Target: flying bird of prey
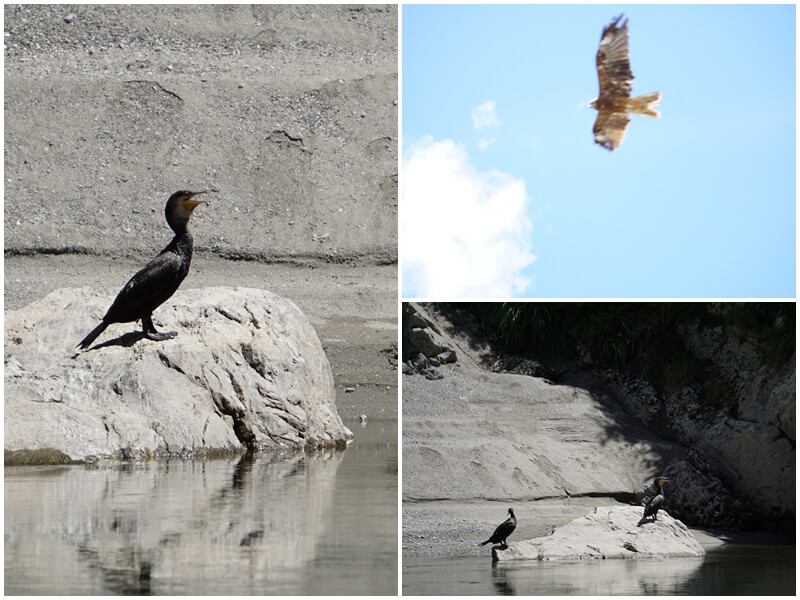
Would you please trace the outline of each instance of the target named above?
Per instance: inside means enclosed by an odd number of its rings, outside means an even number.
[[[620,15],[603,30],[596,58],[599,83],[599,97],[591,102],[590,106],[599,111],[593,129],[595,142],[611,152],[622,143],[632,113],[657,118],[661,115],[654,109],[661,97],[660,91],[631,98],[632,85],[634,80],[630,65],[628,42],[627,19],[619,26],[620,21],[624,15]]]

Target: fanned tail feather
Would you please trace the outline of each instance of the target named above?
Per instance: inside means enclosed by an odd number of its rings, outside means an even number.
[[[660,113],[655,108],[661,98],[661,92],[653,92],[655,93],[644,94],[630,99],[634,113],[655,118],[660,118]]]

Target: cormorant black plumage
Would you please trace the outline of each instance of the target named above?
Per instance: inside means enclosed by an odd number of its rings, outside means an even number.
[[[77,346],[85,350],[105,329],[109,324],[129,322],[141,319],[144,333],[147,338],[158,341],[175,337],[177,332],[158,332],[152,322],[152,312],[174,294],[188,273],[193,249],[193,239],[188,230],[188,223],[193,210],[204,201],[196,201],[191,198],[204,192],[177,191],[168,199],[165,209],[165,217],[175,236],[166,248],[128,281],[119,293],[99,325],[92,330]]]
[[[647,517],[652,516],[655,522],[657,514],[663,504],[665,497],[663,485],[670,479],[663,477],[657,477],[654,482],[657,492],[655,496],[647,503],[644,509],[642,517],[636,526],[641,526],[647,518]]]
[[[501,542],[503,546],[507,546],[506,539],[516,528],[517,521],[512,508],[508,509],[509,518],[498,526],[490,538],[480,544],[482,546],[491,543],[496,544]]]

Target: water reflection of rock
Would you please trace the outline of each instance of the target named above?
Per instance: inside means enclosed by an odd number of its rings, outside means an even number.
[[[183,594],[187,570],[198,573],[195,583],[203,593],[225,593],[234,581],[237,594],[276,593],[283,582],[314,559],[318,541],[330,517],[336,474],[344,453],[332,451],[310,454],[301,452],[253,457],[247,455],[234,460],[149,462],[88,469],[80,467],[64,469],[47,478],[38,473],[22,484],[15,484],[14,494],[6,494],[6,510],[21,513],[9,503],[27,503],[32,519],[6,526],[6,572],[24,572],[8,565],[29,555],[41,556],[43,544],[57,543],[59,557],[51,565],[65,570],[64,581],[86,580],[86,593]],[[74,560],[64,559],[72,553]]]
[[[655,594],[662,590],[672,590],[683,589],[697,575],[704,558],[681,558],[640,560],[600,561],[596,560],[513,563],[500,562],[493,568],[493,581],[498,581],[503,573],[504,585],[528,595],[536,595],[538,589],[547,594],[566,595],[636,595]],[[532,588],[532,570],[536,585]]]

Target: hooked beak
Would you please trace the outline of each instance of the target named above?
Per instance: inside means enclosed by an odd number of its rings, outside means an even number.
[[[207,191],[203,191],[199,192],[195,192],[188,195],[182,201],[185,208],[191,213],[195,208],[201,204],[207,204],[207,202],[203,200],[193,200],[194,197],[201,194],[207,193]]]

